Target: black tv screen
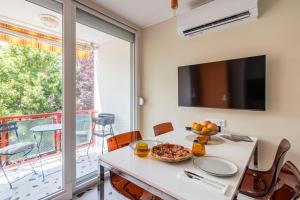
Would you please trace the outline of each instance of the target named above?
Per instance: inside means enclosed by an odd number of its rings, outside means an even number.
[[[178,100],[179,106],[194,107],[226,108],[233,109],[265,110],[266,98],[266,55],[258,56],[222,61],[200,64],[178,67]]]

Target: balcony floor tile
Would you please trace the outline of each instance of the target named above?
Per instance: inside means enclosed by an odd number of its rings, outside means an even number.
[[[37,174],[32,174],[30,166],[28,163],[21,165],[17,168],[13,168],[7,170],[10,180],[15,180],[24,177],[13,184],[13,189],[10,189],[8,184],[2,172],[0,172],[0,200],[33,200],[40,199],[47,196],[57,192],[62,189],[62,161],[61,155],[56,155],[41,159],[42,160],[44,172],[46,176],[44,182],[42,179],[40,164],[38,160],[33,163]],[[76,177],[80,178],[90,173],[98,170],[98,153],[95,148],[91,148],[88,157],[86,154],[86,149],[83,149],[77,152],[76,165]]]

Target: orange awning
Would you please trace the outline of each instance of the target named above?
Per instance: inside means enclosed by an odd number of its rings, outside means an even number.
[[[15,26],[9,24],[1,23],[0,21],[0,27],[2,31],[0,29],[0,41],[3,41],[8,43],[13,44],[31,47],[33,48],[37,48],[49,51],[58,53],[62,53],[62,41],[60,38],[33,31]],[[77,44],[76,54],[77,58],[81,59],[88,58],[90,57],[93,50],[92,48],[87,45]],[[14,35],[9,32],[16,33]],[[84,46],[86,48],[81,48]],[[44,41],[39,41],[42,40]]]

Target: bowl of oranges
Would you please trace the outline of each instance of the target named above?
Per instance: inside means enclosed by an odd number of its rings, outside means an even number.
[[[216,124],[211,122],[212,121],[203,121],[205,122],[199,123],[193,122],[191,128],[192,132],[194,132],[194,133],[206,136],[210,136],[215,135],[219,132],[219,128]]]

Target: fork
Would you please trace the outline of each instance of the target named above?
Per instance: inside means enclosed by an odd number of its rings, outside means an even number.
[[[217,183],[214,181],[210,180],[198,175],[196,176],[185,170],[184,169],[184,173],[191,179],[193,179],[201,181],[204,183],[205,183],[219,190],[223,190],[226,186],[222,184],[218,183]]]

